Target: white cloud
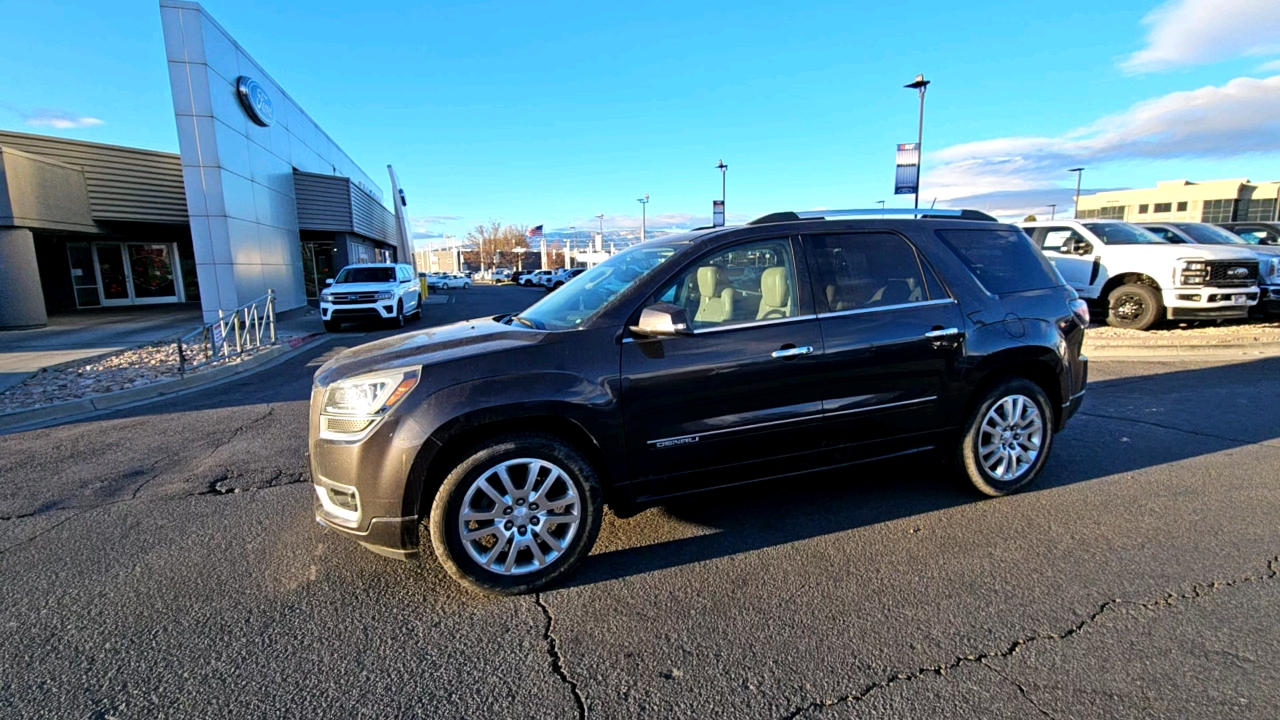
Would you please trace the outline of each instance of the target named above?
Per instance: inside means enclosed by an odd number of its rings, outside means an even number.
[[[1104,118],[1058,137],[1007,137],[962,144],[942,149],[925,159],[924,197],[946,200],[1001,192],[1051,189],[1068,185],[1071,179],[1067,169],[1081,164],[1092,168],[1109,162],[1174,158],[1225,158],[1280,149],[1280,79],[1280,75],[1264,79],[1237,78],[1220,87],[1212,86],[1174,93],[1138,103],[1124,112]],[[928,161],[940,164],[929,172]]]
[[[1259,65],[1256,69],[1259,72],[1267,72],[1280,71],[1280,59],[1276,59]]]
[[[462,217],[449,215],[435,215],[431,216],[410,216],[408,220],[410,228],[410,234],[413,239],[423,239],[440,238],[444,236],[443,232],[433,230],[432,226],[449,224],[458,221]]]
[[[1146,47],[1132,54],[1120,64],[1121,69],[1131,73],[1142,73],[1208,63],[1244,56],[1262,56],[1280,53],[1280,16],[1274,0],[1170,0],[1149,13],[1141,22],[1149,28]]]
[[[26,125],[34,127],[45,127],[57,129],[73,129],[93,127],[105,124],[102,120],[93,117],[81,116],[65,111],[46,108],[37,108],[29,112],[17,111]]]

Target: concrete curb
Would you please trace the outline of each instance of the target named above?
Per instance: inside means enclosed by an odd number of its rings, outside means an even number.
[[[1084,354],[1093,359],[1217,357],[1251,357],[1280,355],[1280,340],[1220,343],[1174,343],[1166,341],[1127,342],[1107,341],[1091,343],[1087,338],[1083,347]]]
[[[194,374],[148,385],[27,410],[23,410],[0,414],[0,433],[57,424],[61,421],[144,403],[206,386],[236,376],[256,371],[329,339],[330,335],[310,334],[290,339],[241,361],[222,365]]]

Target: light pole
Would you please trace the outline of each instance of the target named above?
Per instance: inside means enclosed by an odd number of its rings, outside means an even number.
[[[915,201],[915,208],[919,209],[919,197],[920,181],[922,174],[922,144],[925,94],[930,81],[925,80],[924,75],[918,74],[914,81],[903,87],[917,89],[919,97],[919,109],[917,155],[917,171]]]
[[[880,209],[882,210],[882,218],[884,217],[883,213],[885,206],[885,200],[878,200],[880,201],[875,201],[880,205]]]
[[[722,204],[724,204],[726,197],[726,180],[725,180],[728,167],[729,166],[720,159],[716,168],[720,170],[722,174]]]
[[[647,205],[649,201],[649,195],[645,194],[643,198],[637,200],[642,206],[642,216],[641,239],[641,243],[645,242],[646,236],[646,217]]]
[[[1049,204],[1051,211],[1051,220],[1056,219],[1056,204]]]
[[[602,213],[594,217],[599,221],[600,235],[599,233],[601,248],[603,245],[603,224],[604,214]]]
[[[577,253],[576,240],[577,242],[576,227],[574,226],[569,226],[569,230],[571,231],[572,238],[572,242],[571,247],[573,252]]]
[[[1067,170],[1077,174],[1077,185],[1075,193],[1075,207],[1073,208],[1074,218],[1079,219],[1079,208],[1078,206],[1081,188],[1082,173],[1085,168],[1083,167],[1078,167]]]

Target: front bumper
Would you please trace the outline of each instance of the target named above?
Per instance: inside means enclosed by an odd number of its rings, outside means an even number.
[[[324,389],[313,388],[310,423],[309,448],[315,519],[322,525],[350,538],[377,553],[402,559],[413,557],[418,551],[418,499],[420,488],[412,469],[426,437],[421,428],[411,419],[393,412],[381,420],[359,441],[330,440],[319,437],[320,412]],[[345,508],[336,507],[331,495],[329,503],[321,502],[321,495],[331,488],[349,497],[354,495],[354,513],[349,502]]]
[[[1243,318],[1248,316],[1250,308],[1258,304],[1260,292],[1258,286],[1248,287],[1224,288],[1203,286],[1166,289],[1162,291],[1163,301],[1166,307],[1167,319],[1218,319]]]
[[[327,321],[334,320],[346,320],[351,321],[377,319],[390,319],[396,316],[396,300],[389,300],[365,304],[336,304],[321,302],[320,307],[322,319]]]

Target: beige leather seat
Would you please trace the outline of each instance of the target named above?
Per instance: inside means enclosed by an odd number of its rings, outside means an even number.
[[[723,269],[717,266],[703,266],[697,270],[697,281],[699,296],[699,305],[694,322],[713,323],[722,323],[732,319],[734,307],[734,290],[729,284]]]
[[[771,267],[765,269],[760,279],[761,289],[761,298],[756,319],[761,320],[783,318],[791,316],[791,295],[789,285],[787,267]]]

